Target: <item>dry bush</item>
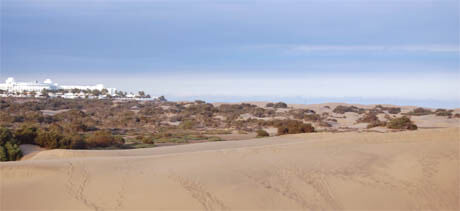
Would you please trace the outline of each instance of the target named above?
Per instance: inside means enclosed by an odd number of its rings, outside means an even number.
[[[438,108],[435,112],[435,115],[438,116],[446,116],[450,118],[452,117],[453,110],[439,109]]]
[[[314,127],[310,124],[306,124],[300,121],[294,120],[274,120],[273,122],[273,126],[275,126],[278,130],[278,135],[291,134],[303,133],[307,133],[314,132],[315,131]]]
[[[365,115],[359,118],[356,122],[359,123],[370,123],[379,121],[378,117],[377,117],[376,113],[366,113]]]
[[[333,112],[336,113],[341,114],[345,114],[347,112],[352,112],[356,113],[361,114],[365,112],[365,109],[359,108],[355,106],[346,106],[340,105],[335,108],[334,108]]]
[[[434,113],[429,109],[425,109],[420,107],[418,108],[417,108],[412,111],[407,113],[407,115],[420,116],[425,115],[429,115]]]
[[[112,134],[109,130],[100,130],[91,134],[87,139],[87,145],[91,147],[103,147],[116,146],[120,146],[124,144],[124,139],[120,137],[114,136]]]
[[[273,107],[276,108],[287,108],[288,107],[286,103],[282,102],[277,102],[279,103],[275,103]]]
[[[260,129],[256,131],[257,135],[257,137],[268,137],[269,135],[269,133],[267,131]]]
[[[391,129],[395,129],[412,130],[416,130],[417,128],[417,127],[408,117],[404,116],[396,118],[395,118],[389,121],[386,126]]]

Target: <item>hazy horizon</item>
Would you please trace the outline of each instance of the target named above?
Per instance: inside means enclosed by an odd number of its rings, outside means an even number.
[[[175,0],[171,1],[79,0],[66,1],[46,0],[1,0],[1,54],[0,79],[2,83],[8,77],[15,77],[17,81],[31,81],[49,78],[60,84],[89,84],[102,83],[107,87],[112,87],[131,92],[141,90],[156,96],[163,95],[172,100],[190,100],[195,98],[213,102],[220,101],[284,101],[291,103],[345,102],[350,103],[410,105],[449,108],[460,107],[459,30],[459,1],[445,0],[441,1],[383,0],[369,2],[364,0],[334,1],[221,1],[199,0],[193,1]]]

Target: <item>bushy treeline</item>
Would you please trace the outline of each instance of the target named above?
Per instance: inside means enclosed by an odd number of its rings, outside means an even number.
[[[54,124],[44,128],[40,128],[33,125],[24,125],[17,129],[13,130],[3,127],[0,128],[0,161],[6,161],[17,160],[23,156],[19,147],[20,144],[32,144],[49,149],[82,149],[106,147],[121,147],[124,143],[124,139],[121,137],[112,135],[111,131],[107,130],[99,130],[88,134],[72,133],[68,133],[60,125]]]

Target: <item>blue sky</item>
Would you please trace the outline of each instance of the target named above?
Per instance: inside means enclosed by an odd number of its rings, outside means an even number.
[[[71,0],[67,1],[49,0],[1,0],[1,61],[0,80],[10,76],[26,81],[52,78],[55,82],[76,84],[103,83],[107,86],[130,91],[143,90],[154,95],[164,95],[175,100],[199,98],[212,101],[265,100],[283,100],[296,103],[315,103],[325,101],[339,101],[365,103],[413,104],[437,107],[460,107],[459,32],[459,2],[455,0],[426,1],[422,0],[321,0],[302,1],[286,0],[221,1],[215,0]]]

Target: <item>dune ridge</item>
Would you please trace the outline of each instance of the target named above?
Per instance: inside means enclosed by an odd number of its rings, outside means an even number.
[[[415,209],[432,210],[459,210],[459,156],[460,128],[448,128],[388,133],[330,133],[300,134],[240,141],[215,142],[135,150],[84,150],[80,151],[62,150],[40,151],[25,161],[1,163],[1,210],[108,210],[165,209],[224,210],[252,209],[341,210],[372,209],[411,210]]]

